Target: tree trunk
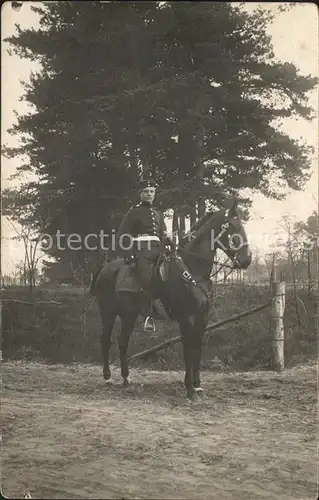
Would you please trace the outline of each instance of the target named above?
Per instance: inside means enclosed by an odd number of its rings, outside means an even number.
[[[269,283],[271,287],[272,280],[273,281],[276,279],[275,274],[275,267],[276,257],[274,252],[272,255],[271,271],[270,275],[270,279]]]
[[[310,252],[308,249],[307,254],[307,265],[308,283],[308,299],[310,299],[312,287],[311,267],[311,259]]]
[[[110,129],[111,129],[112,145],[112,149],[110,154],[110,158],[112,163],[114,167],[119,168],[124,168],[125,163],[123,145],[121,136],[122,132],[119,127],[114,124],[113,124]]]
[[[23,269],[23,274],[24,286],[27,287],[27,256],[25,253],[25,257]]]
[[[172,230],[172,238],[175,245],[177,242],[177,238],[179,235],[178,215],[178,212],[176,208],[173,211]]]
[[[196,167],[198,178],[199,186],[198,209],[198,218],[200,219],[205,213],[205,199],[200,195],[201,187],[203,184],[203,180],[205,168],[203,161],[203,143],[204,139],[203,135],[203,131],[200,127],[196,134]]]
[[[179,214],[179,240],[185,233],[185,214],[183,209],[180,209]]]
[[[143,165],[142,167],[143,177],[147,177],[149,172],[149,164],[148,159],[145,155],[143,159],[142,158]]]
[[[130,165],[132,169],[136,172],[138,171],[138,167],[137,156],[135,149],[130,149]]]
[[[190,226],[193,227],[196,223],[197,219],[196,212],[196,203],[195,201],[190,211]]]
[[[29,292],[31,293],[33,292],[33,288],[34,280],[33,271],[31,267],[29,270],[28,268],[28,272],[29,288]]]
[[[295,308],[298,324],[299,328],[301,326],[301,322],[299,309],[297,291],[295,270],[294,261],[291,249],[288,249],[288,255],[291,266],[292,279],[293,283],[293,295],[295,304]]]
[[[205,206],[205,201],[202,197],[198,202],[198,217],[200,218],[204,216],[205,214],[206,207]]]

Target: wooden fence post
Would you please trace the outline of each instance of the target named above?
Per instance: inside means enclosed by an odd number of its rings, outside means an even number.
[[[272,299],[271,312],[271,324],[272,346],[272,353],[271,368],[276,371],[283,371],[285,366],[284,359],[284,326],[283,319],[285,307],[285,282],[272,281],[271,286]]]

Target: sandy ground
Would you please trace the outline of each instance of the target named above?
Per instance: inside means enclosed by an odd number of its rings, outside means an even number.
[[[38,363],[9,363],[2,364],[2,417],[3,435],[2,458],[2,493],[9,498],[22,498],[27,491],[35,498],[166,499],[216,499],[256,500],[261,499],[304,500],[317,498],[316,387],[316,366],[312,365],[286,370],[284,374],[268,372],[235,373],[231,374],[206,372],[202,376],[205,393],[199,403],[191,404],[184,399],[183,372],[152,372],[132,370],[133,386],[123,389],[118,369],[113,370],[114,384],[106,387],[101,375],[101,368],[92,366],[50,366]]]

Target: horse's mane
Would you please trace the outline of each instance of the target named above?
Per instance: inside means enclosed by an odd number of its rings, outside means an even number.
[[[194,238],[197,238],[201,233],[202,235],[205,231],[206,230],[202,228],[204,228],[207,221],[214,217],[218,216],[221,212],[215,212],[209,211],[201,217],[192,227],[191,225],[190,231],[183,235],[179,242],[179,246],[183,248],[185,244],[185,243],[189,241],[188,237],[190,233],[194,233]]]

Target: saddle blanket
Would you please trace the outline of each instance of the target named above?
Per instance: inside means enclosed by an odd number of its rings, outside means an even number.
[[[138,282],[135,268],[132,264],[127,264],[121,267],[116,278],[115,289],[116,294],[118,297],[124,293],[138,293],[142,291],[142,289]],[[167,281],[169,277],[169,259],[164,257],[165,258],[161,258],[157,266],[157,273],[155,268],[154,270],[158,277],[163,282]]]
[[[141,288],[137,281],[133,267],[130,265],[124,265],[119,271],[116,279],[115,290],[117,295],[123,293],[137,293],[141,291]]]

